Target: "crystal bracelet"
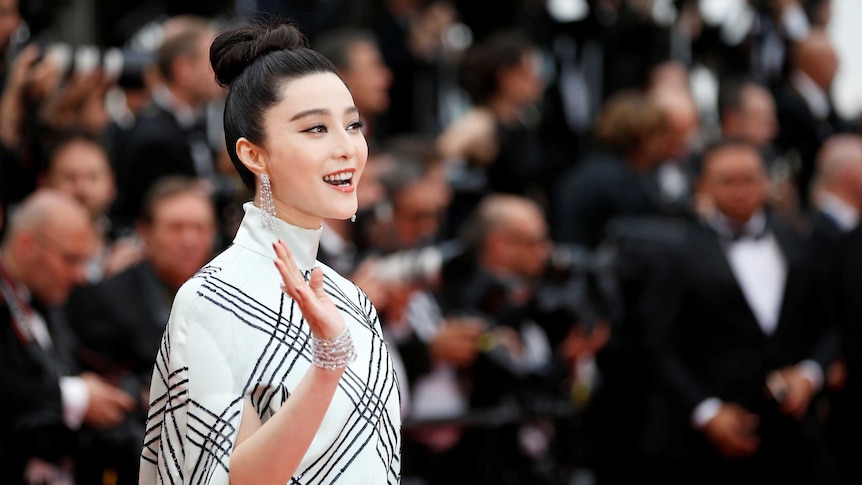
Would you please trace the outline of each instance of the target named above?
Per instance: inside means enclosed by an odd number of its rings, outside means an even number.
[[[345,324],[344,330],[338,335],[329,339],[319,338],[312,335],[312,344],[313,362],[315,366],[326,369],[333,370],[341,369],[345,368],[356,359],[356,351],[348,328]]]

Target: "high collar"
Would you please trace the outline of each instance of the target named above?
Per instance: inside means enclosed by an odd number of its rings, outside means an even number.
[[[280,239],[286,242],[298,267],[301,271],[311,270],[315,265],[322,228],[314,229],[306,229],[295,226],[276,218],[276,226],[275,230],[268,229],[264,224],[264,212],[251,202],[246,202],[243,206],[245,215],[234,239],[234,244],[274,259],[276,255],[272,244]]]

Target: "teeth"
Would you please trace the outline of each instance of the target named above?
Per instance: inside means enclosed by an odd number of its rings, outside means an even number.
[[[352,174],[348,172],[343,172],[337,174],[327,175],[323,177],[323,180],[330,183],[335,182],[341,182],[348,181],[352,179]]]

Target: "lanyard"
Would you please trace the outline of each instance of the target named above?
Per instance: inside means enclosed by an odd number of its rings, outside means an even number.
[[[11,278],[2,263],[0,263],[0,296],[6,303],[10,311],[12,324],[16,334],[19,339],[23,344],[28,345],[36,343],[36,339],[28,322],[33,313],[33,311],[29,304],[21,297],[20,290],[16,291],[18,286]]]
[[[0,296],[6,303],[10,311],[12,327],[25,350],[41,365],[49,378],[57,378],[66,373],[66,369],[56,355],[47,349],[43,349],[35,337],[30,323],[35,316],[35,312],[31,306],[21,295],[20,285],[13,281],[4,267],[0,262]]]

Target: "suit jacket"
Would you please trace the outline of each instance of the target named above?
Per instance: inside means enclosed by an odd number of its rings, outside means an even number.
[[[96,372],[135,397],[142,396],[142,392],[148,391],[156,356],[169,314],[172,296],[147,262],[143,262],[98,284],[80,288],[71,297],[66,306],[69,323],[80,342],[77,355],[83,368]],[[102,431],[84,426],[81,431],[82,442],[77,464],[78,483],[97,483],[109,468],[115,474],[117,485],[132,485],[138,483],[139,455],[145,432],[146,406],[142,403],[122,424]]]
[[[648,177],[633,170],[625,159],[617,155],[609,153],[597,153],[565,172],[554,186],[552,224],[554,241],[579,244],[593,249],[605,238],[607,225],[613,219],[625,216],[639,216],[657,213],[659,209],[658,203],[650,192]]]
[[[78,356],[84,367],[99,373],[108,378],[120,380],[127,376],[136,376],[147,388],[159,346],[169,314],[172,295],[155,273],[149,263],[143,262],[97,284],[80,288],[73,293],[66,305],[66,312],[69,324],[80,342]]]
[[[862,224],[847,234],[837,251],[836,262],[837,287],[840,291],[839,322],[842,337],[843,351],[848,367],[848,379],[845,393],[853,403],[862,404],[862,300],[859,295],[862,294]],[[857,430],[862,430],[862,417],[855,417],[855,424]],[[858,433],[852,437],[858,443]],[[858,415],[858,410],[852,414]]]
[[[118,190],[112,216],[119,225],[131,225],[138,213],[147,191],[159,178],[169,175],[197,176],[190,143],[191,136],[204,136],[201,127],[182,127],[174,115],[153,101],[140,115],[131,130],[125,136],[125,147],[115,147],[114,152],[119,159],[111,161],[117,171],[116,176]]]
[[[798,91],[790,86],[786,86],[775,94],[777,118],[779,122],[779,131],[774,144],[780,153],[794,152],[799,158],[799,162],[797,183],[800,199],[804,204],[808,204],[808,190],[815,171],[815,158],[823,142],[833,134],[850,131],[854,128],[851,124],[840,118],[830,102],[830,112],[824,120],[816,118]]]
[[[12,323],[10,305],[0,296],[0,390],[0,482],[7,484],[23,484],[23,473],[25,465],[30,458],[36,457],[55,464],[73,455],[76,444],[76,433],[65,425],[63,418],[63,406],[59,381],[61,376],[68,375],[74,370],[70,355],[74,342],[69,333],[63,331],[63,322],[52,313],[34,307],[45,317],[54,346],[47,350],[34,341],[28,342],[18,336]]]
[[[841,288],[837,275],[839,271],[841,248],[845,245],[844,241],[849,233],[844,231],[832,216],[822,211],[818,211],[812,219],[810,228],[806,240],[807,249],[812,260],[815,264],[814,268],[821,280],[820,284],[829,289],[824,292],[825,303],[830,314],[832,322],[838,324],[837,315]],[[838,345],[836,340],[836,351]]]
[[[780,415],[777,405],[768,398],[764,383],[769,372],[811,358],[825,370],[834,357],[834,349],[828,345],[818,282],[801,240],[790,228],[770,218],[768,226],[777,241],[787,266],[786,282],[777,326],[770,336],[762,331],[733,273],[717,233],[703,223],[692,223],[686,236],[657,283],[661,301],[655,305],[655,314],[651,316],[650,342],[659,378],[667,390],[670,413],[670,422],[683,456],[712,461],[718,470],[730,470],[699,432],[695,433],[690,423],[692,412],[698,404],[711,397],[738,404],[760,416],[761,446],[753,461],[765,456],[787,458],[795,466],[802,466],[801,461],[791,459],[797,452],[803,461],[814,458],[805,454],[810,448],[802,445],[811,443],[807,425]],[[770,467],[776,463],[766,461],[761,468],[749,468],[747,473],[775,473]],[[778,471],[788,471],[787,465]]]

